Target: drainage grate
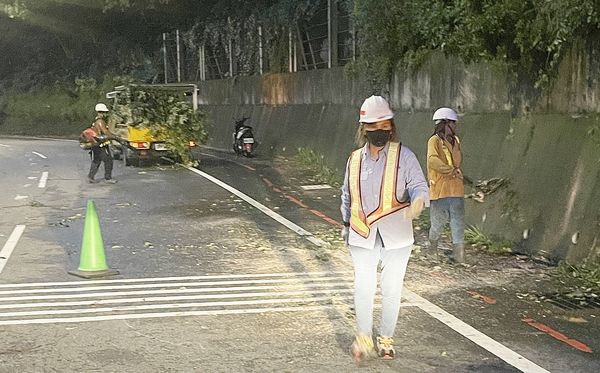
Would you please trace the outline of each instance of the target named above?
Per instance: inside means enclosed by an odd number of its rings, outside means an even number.
[[[600,297],[596,294],[592,293],[573,292],[569,293],[557,293],[540,297],[539,299],[552,304],[560,308],[567,310],[590,309],[600,309]]]

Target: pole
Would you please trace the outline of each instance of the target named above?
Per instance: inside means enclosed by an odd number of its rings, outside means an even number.
[[[203,44],[198,48],[199,68],[200,76],[200,80],[203,81],[205,80],[205,68],[204,63],[205,65],[204,54],[204,46]]]
[[[333,66],[337,66],[338,62],[338,57],[337,53],[338,41],[337,8],[337,0],[328,0],[328,68],[332,68]]]
[[[206,59],[206,48],[204,44],[203,43],[201,47],[202,55],[202,64],[203,68],[202,72],[203,80],[206,80],[207,78],[207,71],[208,71]]]
[[[233,44],[232,39],[232,35],[231,37],[232,31],[231,20],[228,16],[229,34],[228,40],[229,50],[229,71],[230,77],[233,77],[233,53],[232,48]]]
[[[259,74],[262,75],[263,73],[263,51],[262,32],[262,26],[259,25],[258,28],[259,56]]]
[[[355,26],[353,21],[352,23],[352,60],[355,61],[356,61],[356,54],[357,50],[356,39],[356,31]]]
[[[293,71],[296,72],[298,71],[298,59],[297,50],[298,42],[296,38],[293,38],[294,42],[293,43]]]
[[[288,34],[288,46],[289,44],[288,53],[288,68],[289,72],[293,72],[293,57],[292,36],[291,27]]]
[[[192,103],[194,112],[196,112],[198,108],[198,89],[196,84],[193,84],[192,87],[193,88],[192,97],[193,102]]]
[[[177,63],[177,79],[178,83],[181,82],[181,73],[180,54],[180,44],[179,31],[177,28],[176,33],[176,43]]]
[[[162,46],[163,56],[164,76],[164,83],[166,84],[168,81],[167,59],[166,42],[166,33],[162,33],[163,44]]]

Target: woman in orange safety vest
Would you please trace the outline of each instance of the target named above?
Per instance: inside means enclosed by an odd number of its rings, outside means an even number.
[[[394,358],[393,336],[399,312],[403,281],[414,240],[412,222],[429,202],[428,186],[419,162],[411,150],[397,142],[392,112],[387,101],[382,96],[371,96],[365,100],[360,109],[360,123],[356,138],[359,148],[352,153],[348,160],[341,199],[341,208],[343,224],[342,236],[349,248],[354,265],[355,305],[357,334],[350,350],[357,361],[376,353],[385,359]],[[380,262],[382,270],[381,276],[382,312],[379,334],[374,344],[372,334],[374,298],[377,286],[377,270]]]

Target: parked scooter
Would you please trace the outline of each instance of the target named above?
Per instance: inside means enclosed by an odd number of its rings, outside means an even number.
[[[253,128],[245,124],[249,117],[244,117],[239,120],[235,121],[235,129],[233,135],[233,148],[234,152],[238,155],[242,155],[248,157],[252,157],[256,144],[255,139],[253,133]]]

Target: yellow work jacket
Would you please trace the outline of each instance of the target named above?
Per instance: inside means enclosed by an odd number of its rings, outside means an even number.
[[[464,197],[464,186],[463,179],[453,174],[454,167],[462,170],[462,155],[460,142],[457,136],[454,146],[451,143],[437,135],[433,135],[428,141],[427,152],[427,168],[430,196],[430,200],[435,200],[448,197]]]

